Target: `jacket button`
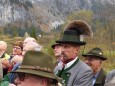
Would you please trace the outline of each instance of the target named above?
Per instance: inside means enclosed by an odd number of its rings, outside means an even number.
[[[63,80],[62,82],[64,85],[65,81],[65,80]]]
[[[69,74],[66,76],[71,76]]]

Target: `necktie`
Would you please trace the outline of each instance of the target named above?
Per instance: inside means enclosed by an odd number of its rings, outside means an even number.
[[[93,78],[93,86],[95,82],[96,81],[96,77],[94,75]]]

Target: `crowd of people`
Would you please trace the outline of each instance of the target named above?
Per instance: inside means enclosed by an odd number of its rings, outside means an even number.
[[[93,33],[90,26],[85,22],[81,20],[74,20],[65,26],[64,31],[62,36],[59,40],[55,40],[55,43],[51,45],[52,49],[53,49],[55,58],[56,58],[56,62],[54,62],[52,57],[48,54],[44,53],[42,50],[43,47],[39,44],[36,42],[38,41],[31,37],[27,37],[24,41],[17,41],[13,43],[12,44],[13,48],[12,50],[12,54],[8,55],[6,52],[7,48],[7,43],[3,41],[0,41],[0,86],[115,86],[115,70],[110,71],[108,74],[103,70],[103,62],[108,59],[107,58],[104,54],[104,53],[101,48],[96,47],[92,49],[88,52],[81,55],[84,59],[85,60],[81,60],[79,57],[81,46],[85,46],[86,42],[84,41],[84,37],[87,36],[91,37]]]

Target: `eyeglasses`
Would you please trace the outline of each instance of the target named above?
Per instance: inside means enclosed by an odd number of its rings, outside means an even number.
[[[20,81],[24,81],[25,77],[26,77],[31,74],[21,73],[16,73],[16,75],[19,79]],[[57,82],[57,80],[55,80],[47,78],[48,82],[53,84],[52,85],[52,86],[56,86]],[[38,78],[38,76],[34,75],[31,76],[33,76]],[[39,76],[40,79],[41,76]],[[41,78],[41,79],[42,79],[43,78]]]
[[[22,49],[19,47],[15,47],[14,45],[13,49]]]
[[[22,81],[24,81],[25,77],[25,73],[18,73],[16,74],[18,78]]]

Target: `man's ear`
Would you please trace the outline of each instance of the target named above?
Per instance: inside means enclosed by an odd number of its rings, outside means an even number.
[[[81,48],[77,46],[76,49],[76,50],[78,53],[80,49]]]
[[[102,62],[104,61],[100,60],[100,64],[102,64]]]

